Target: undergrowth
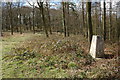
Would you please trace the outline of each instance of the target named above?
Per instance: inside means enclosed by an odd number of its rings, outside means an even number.
[[[81,39],[79,40],[78,36],[73,36],[70,38],[63,38],[62,36],[58,36],[54,35],[47,39],[42,35],[37,35],[39,36],[32,36],[30,37],[32,38],[28,39],[22,43],[17,44],[9,50],[9,54],[5,54],[2,59],[3,61],[2,69],[3,71],[3,77],[6,78],[102,78],[112,76],[116,76],[113,74],[116,74],[117,70],[117,66],[114,62],[113,60],[109,61],[106,61],[113,67],[109,68],[110,67],[106,64],[103,65],[105,66],[101,68],[98,64],[98,61],[94,59],[88,54],[83,49],[78,41],[83,40],[85,39]],[[109,63],[112,61],[113,61],[113,63]],[[112,69],[113,68],[115,69]],[[108,71],[109,70],[111,71]]]

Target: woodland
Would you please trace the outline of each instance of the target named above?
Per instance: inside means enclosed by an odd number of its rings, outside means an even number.
[[[0,34],[1,38],[0,44],[1,42],[0,50],[2,54],[2,77],[5,78],[89,78],[109,78],[119,79],[120,77],[119,68],[120,70],[120,46],[119,48],[120,40],[120,1],[111,1],[113,0],[105,1],[105,0],[93,2],[88,0],[80,0],[63,1],[59,2],[55,1],[45,1],[37,0],[32,2],[29,0],[14,2],[1,2],[0,22],[1,30]],[[102,58],[96,59],[90,56],[89,52],[93,34],[101,36],[104,41],[104,52],[105,56]]]

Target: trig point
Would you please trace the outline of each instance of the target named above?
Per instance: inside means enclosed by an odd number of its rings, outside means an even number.
[[[97,58],[104,57],[104,43],[102,37],[98,35],[93,35],[90,49],[90,53],[89,51],[90,55],[94,58]]]

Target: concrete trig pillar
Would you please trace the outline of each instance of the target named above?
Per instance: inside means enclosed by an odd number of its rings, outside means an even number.
[[[104,57],[104,42],[101,36],[97,35],[93,35],[91,44],[90,49],[90,53],[89,51],[90,55],[94,58],[97,58]]]

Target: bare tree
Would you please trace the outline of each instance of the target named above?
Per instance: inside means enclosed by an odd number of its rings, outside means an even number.
[[[44,11],[43,2],[37,1],[37,3],[39,7],[39,9],[41,12],[43,22],[44,30],[47,38],[48,36],[49,38],[48,31],[46,25],[45,16]]]
[[[31,7],[32,5],[33,11],[32,9],[33,15],[33,22],[32,20],[33,24],[33,32],[35,35],[35,3],[33,1],[33,4],[29,3],[29,1],[27,1],[30,5]]]
[[[109,40],[111,40],[111,34],[112,22],[112,4],[110,0],[110,4],[108,5],[110,5],[109,12]]]
[[[87,33],[85,26],[85,22],[84,9],[84,0],[82,0],[82,19],[83,23],[82,21],[83,25],[84,36],[86,36],[86,31]]]
[[[101,13],[102,11],[101,6],[101,2],[99,2],[99,11],[100,9],[99,14],[99,32],[98,30],[99,34],[103,35],[101,34],[102,32],[101,27],[102,29],[101,25],[102,27],[101,15],[102,17]]]
[[[91,14],[91,2],[87,2],[86,6],[87,8],[87,18],[88,30],[88,41],[91,43],[93,32],[92,31],[92,27]]]
[[[22,30],[21,19],[21,13],[20,9],[21,11],[20,6],[20,0],[18,3],[18,22],[20,25],[19,24],[20,28],[20,34],[22,34]]]
[[[13,18],[12,11],[12,2],[8,2],[10,10],[9,8],[9,12],[10,22],[11,33],[13,36],[13,20],[12,16]]]
[[[65,14],[65,10],[66,6],[65,7],[65,2],[62,2],[63,11],[62,15],[63,13],[63,24],[64,34],[65,38],[67,34],[66,22],[65,18],[66,18]]]
[[[103,15],[103,35],[105,41],[106,39],[106,4],[105,0],[104,0],[103,4],[104,8]]]
[[[52,33],[51,26],[50,15],[49,6],[47,1],[46,3],[47,9],[48,21],[49,31],[51,35]]]
[[[70,31],[69,18],[70,17],[69,10],[69,2],[66,3],[67,7],[67,36],[70,36]]]

